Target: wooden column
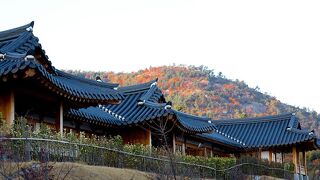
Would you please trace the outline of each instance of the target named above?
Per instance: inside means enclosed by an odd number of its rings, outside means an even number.
[[[59,116],[59,128],[61,136],[62,138],[63,136],[63,104],[61,101],[60,105]]]
[[[15,114],[15,98],[14,93],[15,92],[11,91],[9,97],[10,95],[9,100],[9,112],[8,119],[8,123],[10,126],[14,124]]]
[[[0,92],[1,94],[0,93],[1,98],[0,103],[0,111],[2,114],[4,119],[9,126],[13,125],[15,117],[15,96],[13,91],[3,91],[5,92]]]
[[[300,170],[299,165],[300,164],[299,161],[299,152],[296,146],[293,146],[292,151],[293,160],[294,166],[294,173],[296,174],[300,174]]]
[[[269,150],[269,160],[268,158],[270,164],[272,161],[272,152],[273,151]]]
[[[173,144],[172,149],[173,147],[173,152],[175,155],[176,149],[176,140],[175,133],[173,133]]]
[[[185,155],[186,155],[186,137],[185,139],[184,135],[183,133],[183,137],[182,150],[182,154]]]
[[[306,155],[305,151],[302,151],[302,156],[303,160],[302,158],[303,162],[303,164],[306,177],[307,175],[307,164]]]
[[[149,143],[147,144],[151,147],[149,148],[152,149],[152,136],[151,129],[149,129],[147,134],[148,134]]]
[[[259,148],[258,155],[258,159],[261,160],[262,160],[262,150],[263,149]]]
[[[207,153],[207,149],[208,148],[204,147],[204,156],[207,157],[208,157]]]

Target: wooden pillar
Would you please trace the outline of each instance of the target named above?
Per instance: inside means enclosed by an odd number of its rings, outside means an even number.
[[[186,139],[183,133],[183,137],[182,150],[182,154],[185,155],[186,155]]]
[[[269,150],[269,160],[268,158],[270,164],[272,161],[272,150]]]
[[[299,161],[299,152],[296,146],[293,146],[292,151],[293,160],[294,168],[294,173],[296,174],[300,174],[300,170],[299,165],[300,164]]]
[[[59,116],[59,128],[61,136],[62,138],[63,136],[63,104],[61,101],[60,105]]]
[[[304,150],[302,152],[302,159],[305,173],[306,177],[307,175],[307,165],[306,154]]]
[[[204,147],[204,156],[207,157],[208,157],[207,153],[207,149],[208,148]]]
[[[212,158],[213,156],[214,146],[212,142],[211,147],[211,154],[210,154]]]
[[[175,155],[176,149],[176,140],[175,133],[173,133],[173,144],[172,149],[173,147],[173,152]]]
[[[261,160],[262,160],[262,150],[263,149],[259,148],[258,155],[258,159]]]
[[[1,98],[0,103],[0,111],[2,114],[4,119],[9,126],[13,125],[15,117],[15,95],[13,91],[3,91],[5,92],[0,92],[1,94],[0,93]]]
[[[151,150],[152,148],[152,136],[151,129],[147,129],[149,130],[147,132],[149,141],[148,144],[150,147]]]
[[[9,110],[8,123],[10,126],[14,124],[15,114],[15,98],[14,93],[15,92],[11,91],[9,97],[10,95],[9,100]]]

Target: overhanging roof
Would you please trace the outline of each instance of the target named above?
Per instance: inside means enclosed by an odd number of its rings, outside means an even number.
[[[234,142],[238,143],[238,147],[243,147],[247,149],[266,148],[284,146],[292,145],[307,142],[313,142],[317,145],[317,139],[313,132],[302,130],[297,118],[294,114],[290,113],[289,114],[285,114],[273,116],[268,116],[255,118],[235,119],[223,120],[211,121],[216,125],[217,129],[217,133]],[[221,141],[221,139],[215,135],[206,134],[207,138],[214,140]]]
[[[38,38],[33,34],[33,29],[34,23],[33,21],[30,23],[19,27],[4,31],[0,32],[0,52],[1,54],[5,54],[9,53],[14,54],[35,55],[37,50],[39,51],[37,55],[38,55],[38,60],[44,65],[45,69],[51,73],[54,73],[55,69],[52,65],[51,61],[49,61],[49,57],[45,54],[45,50],[43,50]]]
[[[58,95],[70,100],[85,103],[107,103],[113,100],[116,101],[123,99],[123,95],[115,90],[111,89],[112,85],[98,82],[94,81],[90,81],[86,79],[78,77],[59,71],[55,74],[51,74],[47,72],[45,68],[34,59],[26,59],[23,56],[19,57],[11,57],[7,55],[5,59],[0,62],[0,77],[3,81],[7,81],[13,76],[21,73],[24,79],[36,79],[40,83],[47,87]],[[34,73],[30,74],[26,72],[31,69]]]
[[[96,109],[90,109],[86,108],[77,110],[70,111],[68,114],[69,117],[75,117],[79,119],[87,120],[90,119],[90,121],[94,120],[94,115],[101,117],[105,116],[105,122],[114,125],[122,126],[134,124],[144,123],[158,118],[167,117],[171,114],[173,119],[175,118],[178,126],[181,130],[190,133],[195,133],[210,132],[216,129],[213,124],[208,124],[208,118],[189,115],[172,109],[165,101],[163,95],[161,91],[158,87],[156,83],[157,79],[146,83],[130,86],[123,87],[119,87],[118,90],[124,93],[125,98],[120,104],[114,105],[105,105],[97,107],[92,107]],[[109,117],[110,115],[117,119],[118,119],[117,123],[111,122]]]
[[[0,58],[0,81],[6,81],[17,78],[20,74],[24,80],[34,79],[43,84],[51,90],[66,99],[77,102],[95,104],[101,103],[102,104],[113,102],[113,103],[123,99],[123,94],[113,89],[118,86],[118,84],[104,83],[75,76],[58,70],[53,67],[48,59],[48,56],[44,56],[44,50],[42,50],[38,38],[33,35],[32,29],[34,24],[33,22],[29,24],[9,30],[0,32],[0,54],[2,54]],[[35,52],[38,48],[39,52]]]

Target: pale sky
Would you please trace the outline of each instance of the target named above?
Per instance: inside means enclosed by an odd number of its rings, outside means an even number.
[[[320,54],[320,1],[270,0],[266,1],[228,0],[182,0],[178,1],[172,0],[146,1],[136,0],[50,0],[1,0],[0,21],[0,31],[26,24],[35,20],[34,32],[56,68],[63,69],[127,72],[134,71],[152,66],[176,64],[197,65],[204,65],[222,72],[229,78],[243,80],[252,87],[259,86],[262,92],[267,92],[283,102],[320,111],[320,72],[319,68]]]

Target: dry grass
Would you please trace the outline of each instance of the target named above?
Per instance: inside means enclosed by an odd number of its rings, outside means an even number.
[[[64,176],[71,167],[71,170],[67,176],[66,175],[66,179],[73,180],[88,180],[86,179],[95,180],[147,180],[152,179],[151,175],[150,174],[135,170],[115,168],[102,166],[91,166],[82,164],[74,163],[57,163],[54,165],[54,169],[53,173],[59,173],[59,170],[62,169],[60,172],[60,177]]]
[[[62,162],[51,162],[46,165],[50,170],[48,175],[49,179],[53,179],[79,180],[88,180],[86,179],[95,180],[138,180],[163,179],[168,179],[165,177],[157,177],[155,174],[143,172],[141,171],[129,169],[116,168],[103,166],[92,166],[78,163]],[[3,172],[11,173],[15,172],[19,169],[24,168],[30,168],[34,164],[39,164],[34,162],[22,163],[17,164],[13,162],[9,163],[0,162],[0,171]],[[261,180],[282,180],[284,179],[265,176],[260,176]],[[183,178],[178,176],[177,179],[181,179],[186,180],[192,179],[194,178]],[[243,179],[254,179],[254,176],[248,176]],[[19,180],[24,178],[20,177],[22,176],[16,177],[12,179]],[[4,178],[0,174],[0,180]],[[35,179],[43,179],[41,176]],[[41,166],[45,166],[45,164],[41,164]],[[196,179],[200,178],[195,178]]]
[[[150,174],[135,170],[115,168],[102,166],[91,166],[83,164],[76,163],[62,162],[57,162],[53,163],[51,162],[47,164],[50,170],[48,176],[50,179],[54,179],[81,180],[88,180],[86,179],[95,180],[148,180],[153,179],[152,175]],[[2,162],[0,166],[0,171],[6,175],[11,174],[18,171],[22,168],[30,168],[34,162],[24,163],[10,163],[6,162],[6,163]],[[24,179],[20,176],[16,176],[12,179]],[[0,176],[0,180],[5,179],[1,174]],[[41,176],[37,178],[42,179]],[[40,174],[43,176],[43,173]],[[42,164],[43,166],[46,164]]]

